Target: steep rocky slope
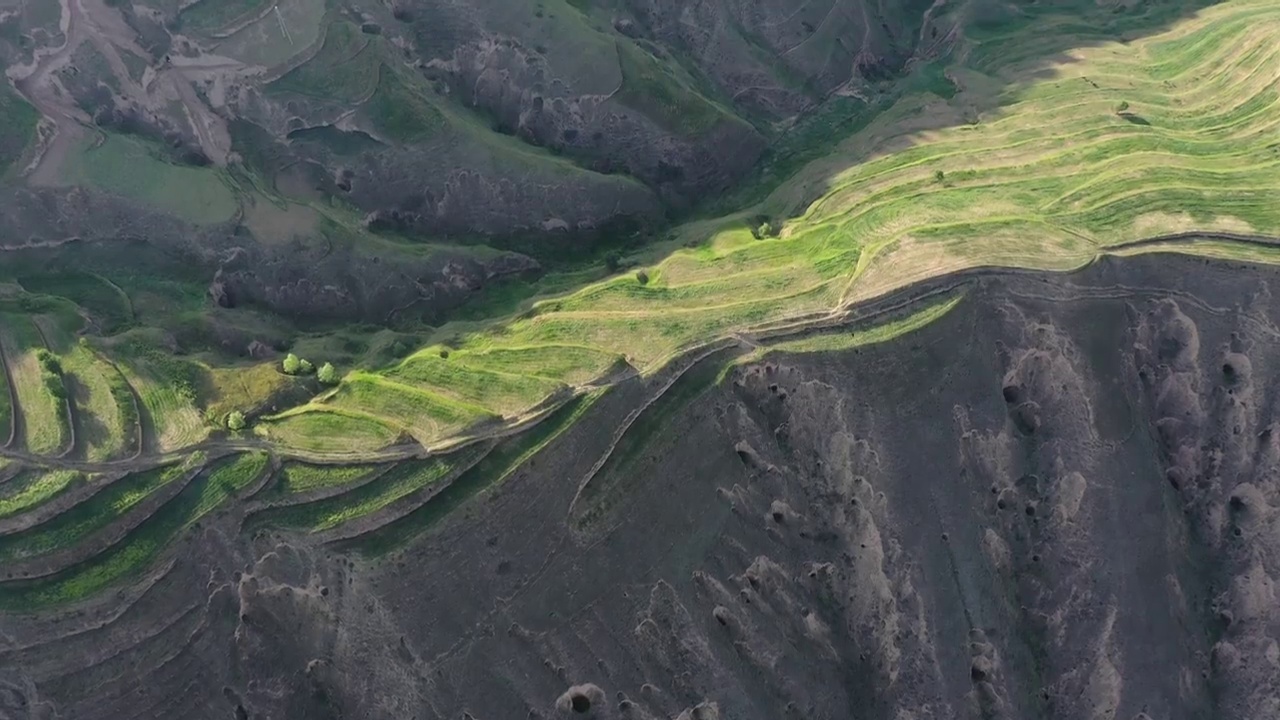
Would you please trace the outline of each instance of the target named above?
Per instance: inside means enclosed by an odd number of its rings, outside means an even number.
[[[60,616],[6,617],[0,636],[0,715],[17,718],[222,717],[253,718],[854,718],[1254,719],[1280,714],[1276,512],[1280,456],[1273,364],[1280,362],[1274,268],[1156,255],[1103,260],[1073,275],[985,272],[936,281],[965,291],[961,304],[930,326],[887,343],[824,353],[771,355],[735,367],[717,384],[718,368],[749,348],[725,350],[653,378],[624,383],[498,489],[387,556],[364,557],[360,539],[323,545],[310,536],[237,531],[239,509],[212,520],[145,584]]]

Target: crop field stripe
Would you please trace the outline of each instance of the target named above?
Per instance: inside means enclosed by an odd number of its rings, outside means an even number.
[[[39,330],[31,319],[23,315],[7,314],[0,316],[0,337],[17,396],[17,410],[22,413],[23,442],[27,451],[37,455],[56,455],[65,449],[71,435],[65,402],[54,396],[46,385],[45,375],[36,356],[37,350],[47,350]],[[63,380],[59,377],[47,380],[62,386]]]
[[[376,451],[393,443],[402,431],[400,423],[389,425],[384,419],[362,412],[328,406],[316,407],[308,405],[266,419],[257,426],[267,437],[285,446],[307,451],[341,456]]]
[[[0,608],[13,609],[43,608],[77,601],[140,573],[155,562],[163,551],[196,522],[251,485],[268,467],[268,456],[264,453],[245,453],[228,460],[220,461],[212,468],[201,472],[180,492],[118,542],[102,553],[48,577],[33,581],[0,584]]]
[[[485,448],[477,446],[462,451],[426,459],[405,461],[373,480],[346,493],[314,502],[265,511],[261,521],[269,526],[313,532],[319,532],[336,528],[345,523],[371,514],[414,492],[421,490],[448,476],[455,468],[475,461],[477,454],[485,452]]]
[[[301,462],[291,462],[284,465],[276,482],[280,493],[291,494],[311,491],[354,483],[378,470],[380,466],[374,465],[318,465]]]
[[[73,470],[28,470],[0,486],[0,519],[29,511],[55,497],[85,477],[80,472]]]
[[[196,444],[207,436],[208,430],[192,399],[160,368],[148,357],[113,346],[111,354],[126,384],[136,393],[142,404],[139,420],[143,427],[150,424],[152,432],[144,434],[156,451],[165,452]]]
[[[104,528],[159,490],[182,476],[188,470],[184,465],[176,464],[144,472],[131,474],[113,482],[83,502],[39,525],[11,535],[0,536],[0,561],[20,560],[70,547],[92,534]]]
[[[81,345],[53,319],[47,316],[36,316],[35,322],[58,355],[64,369],[69,399],[74,406],[75,438],[86,459],[90,461],[102,461],[121,454],[126,442],[125,422],[128,416],[124,415],[113,390],[112,377],[119,373],[87,348]]]

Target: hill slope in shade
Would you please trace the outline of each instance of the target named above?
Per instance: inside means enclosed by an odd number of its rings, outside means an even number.
[[[1277,362],[1273,268],[1171,257],[1108,260],[1071,275],[992,273],[949,281],[964,298],[930,324],[893,340],[820,353],[777,353],[742,364],[666,405],[660,425],[628,458],[598,464],[616,443],[612,430],[663,384],[636,380],[606,397],[484,501],[471,502],[387,555],[359,537],[326,546],[305,535],[267,532],[236,540],[234,515],[213,518],[139,589],[52,620],[6,620],[9,647],[0,650],[9,707],[85,719],[135,713],[144,688],[149,717],[406,717],[897,718],[904,712],[941,717],[1026,718],[1254,718],[1280,701],[1267,681],[1276,645],[1274,603],[1261,602],[1274,578],[1272,363]]]

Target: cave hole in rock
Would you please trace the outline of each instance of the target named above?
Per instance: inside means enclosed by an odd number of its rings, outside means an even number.
[[[1235,369],[1231,363],[1228,362],[1223,364],[1222,371],[1225,376],[1230,377],[1235,374]]]
[[[572,710],[577,713],[586,713],[590,711],[591,707],[591,700],[586,694],[580,693],[574,693],[570,698],[570,702]]]

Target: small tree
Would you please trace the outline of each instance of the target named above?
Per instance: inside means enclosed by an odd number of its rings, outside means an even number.
[[[283,373],[290,375],[297,375],[300,371],[302,366],[302,362],[294,353],[289,353],[284,360],[282,364]]]
[[[1117,104],[1115,110],[1117,114],[1123,113],[1130,109],[1130,105],[1126,101],[1122,101]]]
[[[315,372],[315,366],[309,361],[301,358],[299,366],[299,374],[304,375],[309,375]]]
[[[934,174],[934,178],[936,182],[940,183],[944,182],[945,178],[945,173],[941,170],[936,170]]]
[[[322,384],[329,385],[337,384],[338,378],[336,370],[332,363],[326,362],[319,369],[317,373],[317,378]]]
[[[227,429],[236,432],[243,431],[248,424],[244,415],[241,411],[236,410],[228,413],[225,422]]]

